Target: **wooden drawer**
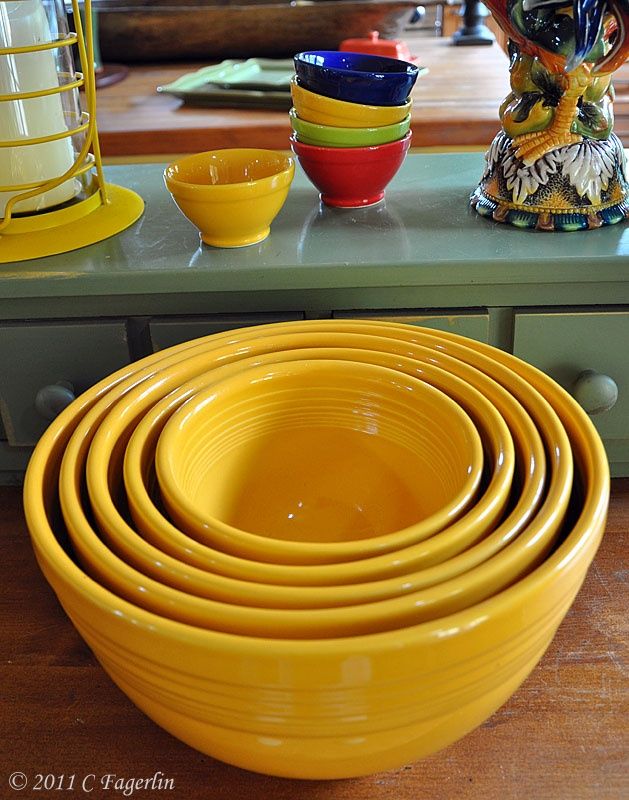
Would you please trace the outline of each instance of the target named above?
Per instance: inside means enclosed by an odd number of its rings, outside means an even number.
[[[483,342],[488,342],[489,326],[489,317],[487,313],[479,312],[464,313],[457,309],[450,312],[446,310],[435,313],[426,312],[422,313],[402,312],[393,310],[389,311],[340,311],[333,314],[334,318],[342,318],[373,319],[391,322],[410,324],[459,334]]]
[[[607,446],[610,460],[629,460],[629,310],[604,312],[570,312],[516,313],[515,318],[513,353],[540,368],[578,398],[582,398],[575,386],[579,376],[588,370],[612,378],[618,388],[618,398],[611,409],[592,414],[592,419]],[[609,401],[609,382],[597,378],[602,389],[597,394],[597,383],[584,405],[589,402],[593,409],[600,393],[600,406]],[[627,458],[621,457],[626,448]]]
[[[242,327],[303,319],[303,313],[288,313],[284,314],[266,313],[232,315],[226,314],[203,317],[179,318],[173,317],[155,318],[150,321],[150,334],[153,350],[158,351],[195,338]]]
[[[47,417],[35,406],[39,391],[63,381],[71,386],[73,394],[79,394],[104,377],[130,362],[126,328],[124,321],[113,322],[40,324],[5,324],[0,327],[0,409],[3,424],[9,444],[13,446],[29,446],[35,443],[48,425],[54,411],[55,403],[46,404],[46,393],[40,396],[39,407],[45,406],[51,412]],[[62,396],[56,398],[55,402],[63,401]]]

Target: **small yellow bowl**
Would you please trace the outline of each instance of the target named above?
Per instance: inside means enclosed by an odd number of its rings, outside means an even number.
[[[242,247],[263,241],[270,234],[270,225],[284,204],[294,175],[295,165],[291,156],[268,150],[243,148],[210,151],[185,157],[169,165],[164,172],[165,183],[180,211],[199,229],[202,240],[207,244],[224,248]]]
[[[517,439],[522,484],[520,502],[484,548],[449,564],[448,571],[410,577],[407,590],[462,573],[503,547],[516,536],[536,508],[544,478],[544,450],[531,421],[521,417],[516,401],[482,374],[456,360],[422,347],[412,347],[380,337],[338,333],[315,322],[312,334],[279,325],[277,335],[258,336],[256,330],[241,331],[231,344],[223,345],[230,332],[183,345],[163,356],[153,373],[144,371],[142,381],[113,388],[108,395],[110,413],[93,415],[93,425],[99,425],[90,448],[87,469],[87,484],[93,511],[109,544],[139,569],[177,587],[192,590],[193,577],[175,578],[176,567],[163,555],[142,551],[141,542],[117,511],[112,500],[119,495],[122,470],[120,447],[131,436],[124,461],[128,504],[139,530],[151,543],[192,565],[234,578],[270,584],[324,586],[373,580],[407,574],[451,558],[485,536],[496,522],[507,499],[513,468],[513,454],[507,430],[483,398],[493,401],[509,421]],[[420,546],[412,546],[440,528],[428,519],[408,531],[385,537],[397,549],[388,557],[367,558],[351,563],[313,567],[284,566],[247,561],[205,547],[177,530],[153,504],[148,488],[156,439],[166,421],[185,399],[221,377],[252,365],[306,357],[367,361],[415,375],[445,391],[466,408],[484,434],[493,473],[481,498],[464,517]],[[396,591],[393,582],[370,595],[389,596]],[[203,596],[217,596],[205,581],[196,591]],[[559,443],[548,430],[548,449]],[[124,403],[111,407],[125,393]],[[320,545],[325,550],[338,546]]]
[[[272,562],[302,564],[350,560],[396,549],[405,528],[411,538],[416,525],[439,514],[447,525],[457,519],[474,498],[481,479],[484,454],[479,434],[466,412],[447,395],[427,383],[379,365],[346,361],[312,359],[252,367],[219,381],[188,399],[167,423],[158,441],[156,467],[162,497],[171,515],[185,531],[202,531],[206,539],[217,537],[220,548],[241,556]]]
[[[314,124],[337,127],[352,128],[373,128],[391,125],[402,122],[410,113],[412,103],[410,99],[404,104],[397,106],[373,106],[343,101],[317,94],[306,89],[298,84],[294,77],[291,83],[291,94],[294,107],[300,119]]]

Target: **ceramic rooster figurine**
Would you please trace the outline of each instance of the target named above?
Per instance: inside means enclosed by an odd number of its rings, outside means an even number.
[[[521,226],[549,230],[569,230],[595,227],[620,221],[629,215],[626,163],[622,145],[613,133],[613,73],[629,56],[629,0],[484,0],[509,40],[511,92],[500,107],[501,130],[487,155],[487,168],[478,189],[472,196],[472,205],[483,215]]]

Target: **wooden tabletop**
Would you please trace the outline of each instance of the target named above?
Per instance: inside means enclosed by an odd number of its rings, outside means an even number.
[[[583,587],[545,656],[518,692],[480,728],[438,754],[398,770],[359,779],[334,782],[294,781],[261,776],[222,764],[185,746],[152,723],[112,684],[63,613],[35,563],[23,518],[19,488],[0,488],[0,535],[3,568],[0,611],[3,634],[0,673],[2,684],[2,763],[0,771],[0,797],[45,798],[52,792],[32,790],[38,774],[60,776],[66,790],[54,796],[122,797],[122,791],[83,793],[82,780],[88,789],[108,774],[127,779],[153,777],[174,781],[174,790],[138,790],[133,797],[170,797],[184,800],[380,800],[618,800],[629,795],[627,714],[629,710],[627,671],[627,582],[626,555],[629,544],[629,479],[614,480],[607,532]],[[25,791],[9,791],[9,775],[20,771],[30,783]],[[73,775],[74,789],[67,789]]]
[[[287,149],[290,130],[287,111],[248,109],[186,107],[178,98],[156,92],[157,86],[169,83],[182,75],[204,65],[173,63],[158,65],[135,65],[123,82],[98,90],[98,118],[101,147],[105,157],[155,156],[237,146]],[[413,93],[414,104],[412,114],[413,147],[455,148],[488,145],[499,128],[498,108],[509,91],[508,60],[499,46],[453,47],[449,38],[409,36],[405,38],[421,64],[429,68],[429,73],[419,78]],[[616,73],[615,130],[625,145],[629,147],[629,63]]]
[[[287,149],[290,128],[286,110],[204,109],[185,107],[179,99],[156,92],[156,86],[167,84],[202,64],[171,64],[133,66],[124,82],[98,90],[98,118],[101,147],[105,156],[153,155],[198,151],[229,146],[252,146],[276,149]],[[485,145],[489,143],[499,127],[498,108],[509,90],[508,64],[506,55],[497,45],[478,47],[453,47],[448,38],[409,37],[405,38],[421,64],[429,68],[429,73],[419,78],[413,93],[414,105],[412,115],[413,147]]]

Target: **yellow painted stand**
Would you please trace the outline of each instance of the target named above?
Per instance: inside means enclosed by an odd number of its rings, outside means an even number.
[[[0,234],[0,263],[17,262],[71,251],[103,240],[126,229],[140,217],[144,208],[144,200],[132,190],[111,184],[106,184],[106,200],[103,204],[101,193],[97,193],[83,201],[67,207],[37,215],[12,218],[10,225]]]
[[[135,192],[115,185],[106,185],[104,177],[96,124],[96,113],[93,34],[91,0],[84,1],[85,30],[84,34],[78,0],[72,0],[72,8],[77,32],[64,35],[50,41],[37,41],[29,45],[0,48],[0,56],[12,58],[32,53],[77,45],[83,73],[76,72],[70,82],[34,90],[15,91],[0,95],[0,103],[24,101],[84,88],[87,111],[79,113],[76,126],[63,131],[21,139],[0,141],[0,148],[40,145],[84,133],[84,140],[72,166],[63,174],[46,181],[0,186],[0,192],[10,192],[14,195],[6,203],[4,219],[0,219],[0,263],[16,262],[68,252],[103,240],[124,230],[139,218],[143,211],[144,202]],[[95,169],[92,195],[84,199],[49,211],[20,215],[14,215],[14,207],[21,201],[36,197],[59,186],[70,179],[87,173]]]

